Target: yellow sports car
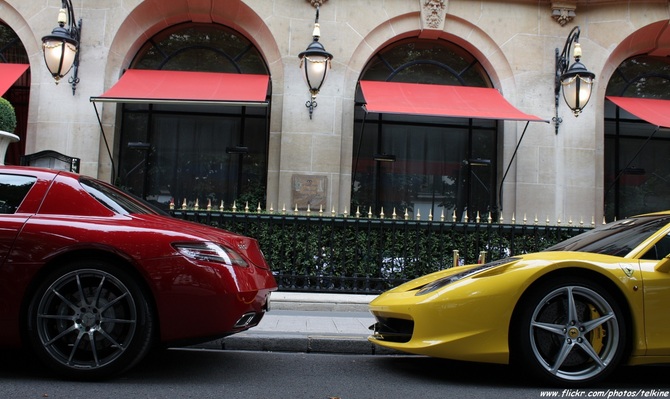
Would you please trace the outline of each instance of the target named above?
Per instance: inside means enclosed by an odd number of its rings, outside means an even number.
[[[516,256],[483,264],[456,267],[426,275],[385,292],[370,303],[370,309],[376,319],[370,341],[378,345],[410,353],[460,360],[518,365],[549,383],[567,386],[578,386],[602,380],[621,364],[670,363],[670,211],[629,218],[604,225],[558,244],[542,252]]]

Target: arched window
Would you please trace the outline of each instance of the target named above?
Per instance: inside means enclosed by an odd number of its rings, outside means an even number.
[[[269,133],[269,107],[248,107],[243,105],[175,104],[156,103],[148,104],[123,104],[120,140],[118,144],[119,161],[117,183],[133,193],[166,208],[172,199],[178,207],[186,200],[191,207],[197,199],[203,209],[209,202],[217,209],[223,202],[228,209],[236,200],[242,207],[247,201],[254,209],[260,201],[264,205],[267,185],[267,164]],[[129,67],[135,69],[255,74],[268,75],[268,69],[259,52],[252,43],[239,33],[224,26],[213,24],[188,24],[172,27],[155,35],[144,44]]]
[[[411,218],[419,214],[424,218],[432,214],[436,219],[442,215],[451,220],[454,211],[460,220],[466,214],[473,219],[479,211],[482,217],[496,210],[496,187],[498,140],[498,125],[496,120],[388,114],[364,114],[362,94],[359,87],[355,117],[351,212],[367,213],[371,209],[376,215],[382,211],[388,216],[395,210],[401,217],[406,211]],[[469,53],[457,45],[444,40],[425,40],[414,38],[396,42],[379,51],[363,70],[359,80],[481,87],[492,87],[490,80],[479,62]]]
[[[666,128],[660,128],[636,117],[609,101],[605,101],[605,159],[604,182],[605,215],[607,220],[612,220],[649,212],[670,209],[670,131]],[[617,69],[608,83],[606,96],[645,98],[670,100],[670,61],[667,57],[637,56],[624,61]]]

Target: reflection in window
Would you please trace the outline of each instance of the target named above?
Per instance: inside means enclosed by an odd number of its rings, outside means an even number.
[[[11,214],[15,213],[27,194],[35,183],[37,179],[31,176],[21,176],[2,174],[0,177],[0,214]]]

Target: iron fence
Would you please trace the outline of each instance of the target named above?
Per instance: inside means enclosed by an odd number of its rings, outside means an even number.
[[[171,214],[175,217],[208,225],[256,238],[274,272],[280,291],[298,291],[376,294],[422,275],[450,267],[456,262],[477,263],[483,255],[487,260],[495,260],[518,254],[540,251],[556,243],[590,229],[588,226],[562,226],[485,223],[472,223],[330,216],[318,216],[236,212],[172,210]]]

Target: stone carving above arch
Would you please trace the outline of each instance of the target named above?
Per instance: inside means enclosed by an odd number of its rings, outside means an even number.
[[[574,19],[576,13],[577,1],[564,0],[562,1],[552,1],[552,18],[562,26],[564,26]]]
[[[421,16],[422,30],[437,30],[441,31],[444,29],[445,17],[448,4],[448,0],[419,0],[421,8]]]
[[[314,7],[319,7],[323,5],[324,3],[328,1],[329,0],[305,0],[308,2]]]

